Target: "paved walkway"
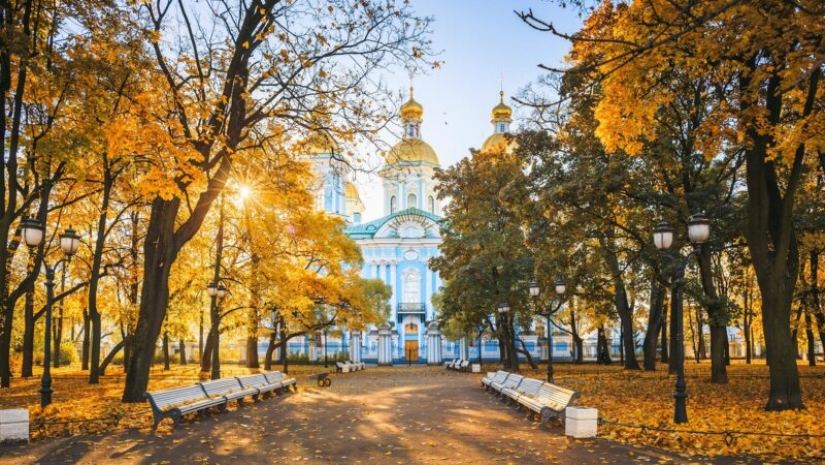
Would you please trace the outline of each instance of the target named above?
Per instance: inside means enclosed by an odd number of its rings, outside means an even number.
[[[125,430],[101,436],[84,436],[38,441],[29,446],[0,447],[0,464],[112,464],[215,463],[271,464],[292,462],[353,464],[438,463],[463,464],[511,463],[515,464],[562,463],[589,464],[618,463],[688,463],[685,459],[671,453],[634,448],[599,439],[573,440],[565,437],[561,426],[553,423],[548,427],[532,422],[514,408],[500,402],[479,387],[480,375],[450,372],[441,369],[398,368],[391,371],[370,369],[357,373],[331,375],[331,388],[321,389],[299,378],[299,393],[280,396],[229,413],[208,415],[204,420],[186,422],[170,434]]]

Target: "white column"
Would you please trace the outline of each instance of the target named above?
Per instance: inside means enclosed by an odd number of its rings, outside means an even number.
[[[394,319],[397,317],[397,306],[399,299],[398,294],[398,290],[396,285],[397,281],[397,266],[395,260],[392,260],[389,265],[390,267],[390,285],[392,289],[391,308],[391,314]]]
[[[380,324],[378,334],[379,334],[378,347],[378,365],[392,365],[391,338],[390,327],[388,323],[385,322]]]
[[[424,320],[428,322],[431,318],[430,314],[431,312],[430,308],[432,304],[431,305],[430,280],[432,279],[431,275],[432,271],[428,268],[425,268],[423,281],[424,283],[424,290],[422,302],[424,303],[425,307],[425,311]]]
[[[372,265],[372,278],[380,279],[379,274],[379,266],[378,262],[373,262]]]
[[[353,362],[357,363],[361,362],[361,332],[352,331],[350,335],[350,358]]]

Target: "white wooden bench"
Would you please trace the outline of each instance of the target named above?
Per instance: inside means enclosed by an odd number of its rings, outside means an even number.
[[[521,396],[533,396],[537,395],[543,384],[543,381],[533,378],[525,377],[518,386],[517,388],[512,388],[506,387],[502,389],[501,393],[503,397],[511,399],[513,402],[517,402]]]
[[[278,392],[283,388],[283,384],[280,382],[272,382],[268,381],[265,375],[261,373],[255,374],[236,378],[241,385],[246,389],[255,389],[257,392],[253,394],[253,398],[256,402],[261,395],[272,394],[272,392]]]
[[[566,408],[574,402],[579,396],[578,392],[549,383],[543,382],[538,392],[534,395],[521,395],[516,399],[519,404],[527,408],[540,416],[543,423],[554,417],[564,418]]]
[[[518,386],[524,378],[522,375],[511,373],[503,382],[499,383],[494,382],[489,386],[500,396],[502,396],[502,391],[505,389],[517,389]]]
[[[364,370],[365,366],[366,365],[362,362],[358,362],[348,361],[344,363],[346,363],[355,368],[355,371],[359,371]]]
[[[485,390],[489,390],[491,383],[496,382],[500,384],[510,375],[510,373],[502,370],[500,370],[494,373],[488,371],[487,376],[481,378],[481,382],[482,386]]]
[[[247,396],[257,396],[259,392],[256,388],[246,388],[242,386],[237,378],[225,378],[198,383],[203,387],[204,392],[210,397],[225,397],[227,401],[236,400],[239,406],[243,404],[243,398]]]
[[[458,361],[460,360],[458,359],[454,359],[451,361],[445,361],[444,364],[445,368],[449,369],[450,368]]]
[[[271,383],[281,383],[281,390],[284,391],[289,390],[290,386],[297,394],[297,382],[296,378],[287,378],[282,372],[277,371],[273,372],[264,373],[267,380]]]
[[[153,392],[145,392],[144,397],[149,400],[154,417],[153,430],[165,418],[172,418],[175,427],[178,425],[183,415],[196,412],[200,414],[210,407],[218,407],[224,410],[228,401],[225,396],[210,397],[200,384],[195,385],[175,388]]]

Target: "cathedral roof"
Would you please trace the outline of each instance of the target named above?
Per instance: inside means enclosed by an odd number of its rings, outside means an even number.
[[[417,208],[408,208],[369,222],[355,225],[347,225],[344,230],[352,239],[374,239],[377,232],[390,222],[402,223],[408,221],[412,221],[421,223],[425,223],[434,227],[442,217]],[[425,238],[438,238],[438,230],[433,231],[428,231]]]
[[[387,153],[386,160],[386,165],[405,164],[418,164],[423,162],[438,166],[440,165],[438,158],[433,148],[426,142],[420,139],[408,138],[400,141]]]

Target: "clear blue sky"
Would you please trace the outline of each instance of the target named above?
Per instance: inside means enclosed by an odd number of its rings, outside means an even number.
[[[533,30],[519,19],[513,11],[527,11],[530,7],[539,18],[552,21],[561,31],[573,33],[579,29],[581,21],[574,10],[566,10],[547,0],[414,0],[410,3],[418,14],[434,17],[432,40],[434,50],[443,52],[437,58],[444,62],[442,68],[414,77],[415,99],[424,106],[422,138],[434,148],[444,168],[469,155],[469,148],[478,148],[493,130],[490,120],[491,109],[497,104],[503,76],[504,101],[515,110],[513,129],[518,128],[518,117],[525,114],[509,99],[526,85],[535,81],[543,72],[537,65],[560,66],[569,47],[568,43],[549,34]],[[356,181],[367,210],[363,218],[368,221],[379,217],[383,214],[380,186],[377,178],[358,174]],[[406,100],[410,79],[403,70],[388,78],[389,84],[403,91]]]

